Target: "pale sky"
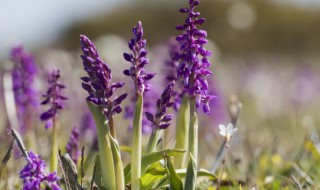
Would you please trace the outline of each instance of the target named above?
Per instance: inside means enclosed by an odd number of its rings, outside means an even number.
[[[6,57],[10,48],[15,44],[24,44],[28,49],[36,46],[44,46],[55,40],[56,37],[70,24],[87,18],[95,13],[103,12],[129,0],[0,0],[0,59]],[[312,5],[316,4],[320,5],[320,0],[275,0],[278,1],[298,2],[304,5]]]
[[[0,0],[0,58],[6,57],[11,46],[15,44],[24,44],[27,48],[31,48],[36,45],[44,46],[52,41],[71,23],[83,20],[96,13],[102,12],[112,8],[118,4],[125,2],[126,0]]]

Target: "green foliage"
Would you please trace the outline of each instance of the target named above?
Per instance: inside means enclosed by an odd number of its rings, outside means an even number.
[[[167,173],[170,185],[170,189],[173,190],[183,190],[183,184],[180,178],[176,172],[172,163],[170,157],[166,156],[164,156],[165,158],[167,169]]]
[[[93,116],[97,127],[98,140],[100,157],[100,165],[102,176],[103,187],[104,187],[109,190],[115,190],[116,188],[115,173],[114,165],[113,154],[111,147],[110,138],[110,133],[106,124],[105,118],[100,109],[100,108],[87,101],[88,105]]]
[[[141,160],[141,170],[142,175],[146,172],[149,166],[163,159],[163,155],[165,154],[168,156],[175,156],[184,153],[184,150],[176,149],[165,149],[167,150],[163,150],[155,152],[150,153],[143,156]],[[124,168],[125,181],[127,185],[131,180],[131,174],[130,176],[131,170],[131,163]]]
[[[196,170],[197,170],[194,158],[193,157],[191,153],[189,156],[189,160],[187,169],[187,173],[185,181],[185,190],[195,190],[196,184]]]

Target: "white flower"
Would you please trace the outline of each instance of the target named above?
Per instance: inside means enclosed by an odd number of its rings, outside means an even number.
[[[229,123],[226,128],[224,125],[220,124],[219,127],[220,130],[219,133],[220,134],[226,138],[228,140],[230,140],[231,136],[238,130],[237,128],[233,128],[233,124],[231,123]]]

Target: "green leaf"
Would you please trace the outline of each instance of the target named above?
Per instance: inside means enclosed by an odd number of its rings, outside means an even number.
[[[143,175],[147,170],[150,165],[162,159],[163,159],[163,155],[165,154],[168,156],[175,156],[183,154],[186,151],[179,149],[165,149],[167,150],[163,150],[156,152],[154,152],[144,155],[141,160],[141,174]],[[126,184],[130,183],[131,179],[131,164],[129,164],[124,168],[125,180]]]
[[[95,158],[95,163],[92,177],[91,184],[91,188],[89,189],[95,189],[93,188],[94,184],[98,187],[98,190],[109,190],[107,189],[103,186],[102,179],[102,175],[100,161],[100,157],[98,154]]]
[[[60,168],[63,174],[66,187],[69,190],[81,190],[82,188],[78,181],[78,173],[76,165],[70,157],[68,153],[61,155],[61,151],[59,149],[59,154],[58,161]]]
[[[147,170],[144,175],[143,174],[140,180],[141,184],[140,189],[143,190],[148,190],[157,187],[161,184],[161,182],[167,179],[166,170],[160,163],[161,162],[157,162],[153,164],[147,169]]]
[[[197,177],[207,177],[211,180],[216,180],[218,179],[217,176],[216,176],[208,171],[209,170],[201,169],[197,171]],[[185,178],[187,174],[187,170],[185,169],[179,169],[177,170],[176,171],[176,172],[179,176],[181,178]]]
[[[141,178],[141,190],[157,189],[161,187],[168,186],[169,182],[167,174],[167,170],[160,162],[156,162],[150,166],[149,167],[145,173]],[[204,169],[201,169],[197,171],[197,176],[200,177],[207,177],[211,180],[217,180],[217,177],[208,171]],[[186,177],[186,169],[179,169],[174,171],[177,173],[177,174],[181,179]]]
[[[109,136],[111,144],[112,152],[114,163],[115,172],[116,186],[117,190],[124,190],[125,188],[124,175],[123,170],[123,166],[121,158],[120,149],[117,141],[109,134]]]
[[[92,181],[100,188],[102,188],[103,187],[102,182],[102,177],[101,168],[100,161],[100,157],[98,154],[95,159],[95,163],[94,170],[92,178]],[[91,185],[93,185],[92,183]]]
[[[111,190],[116,190],[115,174],[113,156],[110,141],[110,135],[109,127],[104,116],[101,111],[101,108],[95,105],[88,101],[87,102],[87,103],[93,116],[97,128],[98,140],[100,159],[100,165],[102,177],[103,184],[106,189]]]
[[[166,160],[167,164],[167,172],[169,180],[170,185],[170,189],[173,190],[183,190],[183,184],[180,178],[177,174],[175,170],[173,165],[169,156],[164,156]]]
[[[5,172],[6,166],[6,165],[8,162],[11,156],[11,154],[13,147],[14,140],[11,141],[13,142],[11,142],[9,147],[4,157],[1,162],[0,167],[0,182],[2,179],[2,177]]]
[[[196,184],[196,166],[195,161],[191,153],[190,152],[189,160],[188,164],[186,177],[185,182],[185,190],[195,190]]]

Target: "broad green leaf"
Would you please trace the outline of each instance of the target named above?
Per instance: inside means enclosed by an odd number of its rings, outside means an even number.
[[[141,184],[140,189],[143,190],[148,190],[153,188],[151,187],[157,187],[162,183],[160,182],[167,179],[166,169],[162,166],[160,162],[155,162],[157,163],[152,164],[147,170],[144,175],[143,174],[140,180]]]
[[[157,188],[155,189],[169,185],[169,182],[167,174],[167,170],[160,162],[156,162],[149,167],[145,173],[141,178],[141,185],[140,189],[143,190],[147,190]],[[201,169],[197,171],[197,176],[200,177],[206,177],[210,179],[211,180],[216,180],[217,178],[216,176],[212,174],[208,171],[204,169]],[[185,178],[186,176],[186,169],[177,169],[179,170],[175,170],[175,171],[180,178]]]
[[[168,156],[175,156],[180,155],[186,151],[179,149],[165,149],[167,150],[162,150],[157,152],[153,152],[149,154],[144,155],[141,160],[141,174],[143,175],[146,171],[150,165],[162,159],[163,159],[163,155],[165,154]],[[130,183],[131,179],[131,164],[129,164],[124,168],[125,180],[126,184]]]
[[[87,102],[87,103],[93,116],[97,128],[98,140],[100,159],[100,163],[103,182],[104,187],[109,190],[116,190],[115,174],[113,156],[110,141],[109,133],[110,133],[108,124],[107,123],[105,117],[102,113],[99,107],[95,105],[88,101]]]
[[[167,164],[167,172],[169,180],[170,185],[170,189],[173,190],[183,190],[183,184],[180,178],[177,174],[175,170],[173,165],[169,156],[165,156]]]
[[[208,171],[204,169],[201,169],[197,171],[197,177],[207,177],[211,180],[217,180],[217,176],[216,176]],[[179,176],[181,178],[185,178],[187,174],[187,170],[185,169],[179,169],[177,170],[176,171],[176,172]]]
[[[186,177],[185,182],[185,190],[195,190],[196,184],[196,166],[195,161],[191,153],[190,152],[189,160],[188,164]]]
[[[100,188],[102,188],[102,177],[101,168],[100,161],[100,157],[98,154],[95,159],[95,163],[94,170],[92,178],[93,178],[92,181]]]
[[[109,134],[109,136],[111,144],[113,158],[114,162],[115,176],[116,182],[116,186],[117,190],[124,190],[125,188],[124,175],[123,170],[123,166],[122,162],[121,157],[119,146],[117,141]]]

